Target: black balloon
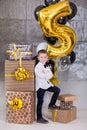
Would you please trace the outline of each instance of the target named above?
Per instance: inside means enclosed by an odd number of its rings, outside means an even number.
[[[74,51],[73,51],[67,56],[70,58],[71,64],[73,64],[76,58],[76,55]]]
[[[37,7],[36,8],[34,11],[34,15],[37,21],[38,21],[38,12],[42,9],[46,7],[43,5],[41,5]]]
[[[71,2],[69,3],[71,8],[72,12],[71,14],[67,16],[69,20],[73,18],[77,13],[77,8],[75,4]]]
[[[52,45],[54,45],[56,43],[57,39],[56,37],[50,37],[44,36],[44,38],[47,42],[48,43]]]
[[[44,0],[45,5],[48,6],[51,4],[53,4],[61,0]]]
[[[63,17],[60,17],[60,19],[58,21],[59,24],[66,24],[67,20],[68,20],[67,16]]]

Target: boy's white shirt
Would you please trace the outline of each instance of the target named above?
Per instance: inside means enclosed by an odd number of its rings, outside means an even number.
[[[46,67],[45,69],[44,65],[44,63],[43,65],[40,61],[35,67],[35,71],[36,81],[36,91],[40,88],[46,89],[50,87],[51,86],[55,86],[48,80],[51,79],[53,75],[49,67]]]

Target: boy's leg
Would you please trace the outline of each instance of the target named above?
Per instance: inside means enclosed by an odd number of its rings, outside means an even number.
[[[43,100],[45,92],[45,90],[41,88],[37,91],[37,119],[38,121],[41,117],[42,119],[42,110]]]
[[[50,87],[46,90],[54,93],[53,94],[53,95],[49,104],[49,106],[51,106],[55,105],[56,102],[58,98],[58,96],[60,92],[60,88],[59,88],[55,86],[54,87]]]

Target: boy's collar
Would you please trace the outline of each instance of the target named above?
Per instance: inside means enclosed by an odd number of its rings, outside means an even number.
[[[44,65],[43,63],[39,62],[39,64]]]

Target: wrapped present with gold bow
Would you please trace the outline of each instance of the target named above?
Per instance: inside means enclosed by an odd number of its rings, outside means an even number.
[[[11,123],[22,124],[28,124],[33,123],[34,119],[35,119],[34,114],[35,116],[34,111],[34,103],[35,105],[34,100],[34,92],[21,92],[7,91],[6,94],[6,118],[7,122]]]
[[[22,59],[25,60],[31,60],[32,58],[33,47],[32,44],[22,44],[24,45],[20,44],[12,43],[13,44],[9,44],[8,49],[6,52],[8,53],[8,59],[11,60],[16,60],[20,59],[20,55],[19,51],[20,51],[22,55]]]
[[[6,60],[5,63],[5,89],[9,91],[33,91],[35,90],[34,85],[34,69],[35,61],[33,60],[22,60],[22,65],[21,62],[17,60],[18,61],[12,60],[13,61]],[[21,63],[21,67],[20,65]]]
[[[77,114],[77,110],[76,106],[74,106],[70,109],[63,109],[65,110],[59,109],[54,109],[50,110],[52,111],[52,120],[55,122],[67,123],[72,121],[76,119]]]

